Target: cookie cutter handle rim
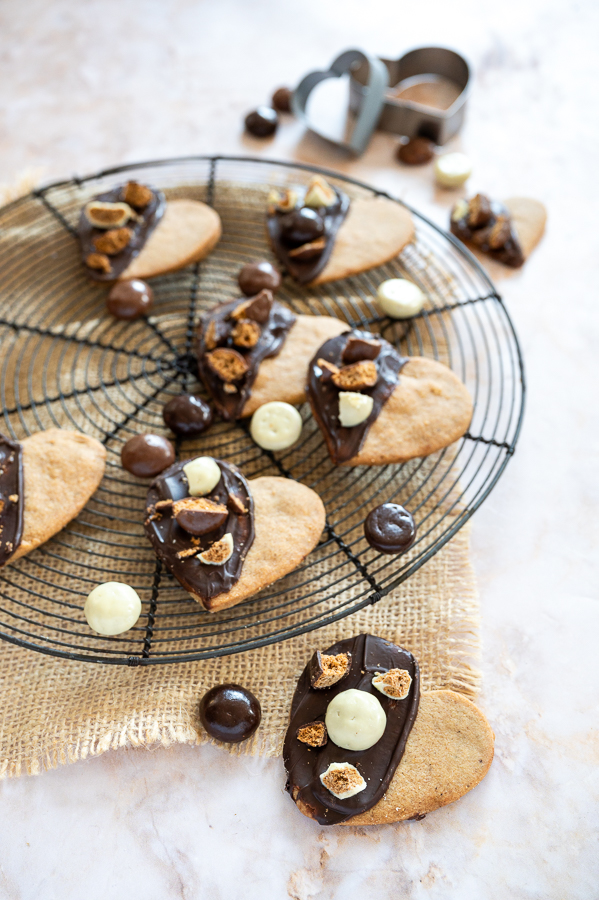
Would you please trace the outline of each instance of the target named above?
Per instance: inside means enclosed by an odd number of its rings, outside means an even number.
[[[366,148],[379,120],[385,100],[385,93],[389,85],[388,70],[383,61],[376,57],[371,56],[358,49],[351,49],[340,53],[326,71],[321,70],[310,72],[299,83],[292,96],[292,109],[297,118],[301,120],[309,130],[333,144],[349,151],[356,155],[361,155]],[[358,111],[350,103],[350,107],[357,115],[350,141],[338,141],[314,129],[307,114],[307,104],[310,94],[316,85],[333,77],[340,77],[346,74],[350,75],[350,92],[352,80],[352,69],[368,65],[368,84],[364,88]]]

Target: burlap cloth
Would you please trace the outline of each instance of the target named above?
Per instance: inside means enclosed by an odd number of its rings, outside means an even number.
[[[227,747],[232,753],[274,756],[280,753],[295,681],[314,649],[364,630],[378,634],[411,650],[420,662],[424,689],[450,688],[474,698],[478,689],[479,676],[473,662],[478,654],[478,602],[469,553],[469,528],[464,526],[446,546],[396,590],[375,605],[325,628],[261,649],[206,661],[132,668],[65,661],[0,642],[0,778],[31,774],[123,747],[169,746],[175,743],[200,744],[210,740],[198,722],[198,700],[209,687],[222,682],[240,682],[255,693],[262,704],[262,724],[251,741]]]

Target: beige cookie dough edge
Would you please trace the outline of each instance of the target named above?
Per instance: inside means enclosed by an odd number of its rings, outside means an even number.
[[[520,197],[512,197],[503,201],[510,213],[518,235],[523,254],[526,260],[540,241],[544,233],[547,219],[547,212],[545,206],[539,201],[532,198]]]
[[[347,826],[358,826],[387,824],[425,815],[460,798],[479,784],[488,772],[494,753],[494,734],[484,715],[471,701],[454,691],[440,690],[422,693],[417,717],[408,739],[403,757],[384,796],[373,808],[342,823]],[[309,811],[298,802],[299,810],[309,817]]]
[[[14,562],[47,541],[61,530],[80,513],[99,486],[105,471],[106,449],[99,441],[84,434],[63,429],[50,429],[34,434],[22,440],[24,486],[23,531],[21,543],[8,562]]]
[[[134,278],[151,278],[171,273],[201,260],[208,256],[220,239],[222,232],[222,225],[218,212],[200,201],[180,199],[167,201],[165,214],[138,255],[133,260],[116,281],[122,281]],[[198,235],[193,241],[189,235],[197,229]]]
[[[326,519],[324,505],[316,492],[298,482],[278,476],[263,476],[249,481],[254,504],[254,516],[255,538],[244,562],[240,578],[230,591],[216,596],[207,604],[196,594],[189,595],[210,612],[216,612],[239,603],[262,590],[296,569],[316,546],[325,527]]]

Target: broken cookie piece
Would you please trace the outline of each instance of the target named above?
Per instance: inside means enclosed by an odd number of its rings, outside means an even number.
[[[379,673],[372,678],[372,683],[375,688],[389,698],[396,700],[404,700],[408,695],[412,680],[408,670],[396,668],[383,673]]]
[[[297,730],[297,739],[301,742],[313,747],[322,747],[326,745],[328,738],[326,726],[324,722],[320,721],[314,721],[302,726]]]
[[[323,654],[320,650],[317,650],[312,657],[310,664],[310,682],[312,687],[316,689],[325,689],[337,683],[347,676],[350,668],[351,659],[351,655],[347,653],[342,653],[334,655]]]
[[[356,767],[347,762],[339,763],[333,762],[328,767],[325,772],[320,775],[320,780],[326,789],[338,799],[346,799],[356,795],[365,789],[367,785],[364,779]]]

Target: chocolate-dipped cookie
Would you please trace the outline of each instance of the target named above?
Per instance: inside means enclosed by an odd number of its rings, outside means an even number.
[[[319,689],[312,682],[312,663],[307,664],[295,690],[283,754],[288,777],[287,789],[301,812],[322,824],[376,824],[423,817],[426,813],[457,799],[481,781],[493,759],[493,734],[482,714],[471,702],[453,691],[420,692],[418,665],[412,654],[374,635],[363,634],[340,642],[322,652],[325,659],[347,656],[349,668],[347,676]]]
[[[544,231],[546,220],[546,209],[540,202],[529,198],[511,198],[502,203],[489,199],[486,195],[478,194],[470,200],[460,199],[453,207],[450,218],[450,229],[453,234],[466,244],[511,268],[520,268],[540,240]]]
[[[301,284],[315,285],[356,274],[384,263],[397,256],[415,236],[411,213],[399,204],[382,197],[359,197],[351,201],[345,193],[329,183],[321,176],[314,176],[306,186],[297,185],[280,190],[274,188],[268,197],[267,210],[267,230],[274,251],[291,275]]]

